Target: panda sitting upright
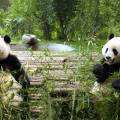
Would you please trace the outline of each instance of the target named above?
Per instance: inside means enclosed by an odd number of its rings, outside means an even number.
[[[22,89],[22,91],[20,93],[21,96],[22,96],[22,99],[20,97],[17,97],[15,96],[15,98],[20,98],[22,100],[23,99],[23,100],[27,100],[28,99],[28,96],[27,96],[27,90],[26,90],[30,86],[30,82],[29,79],[19,60],[18,59],[16,56],[12,54],[11,49],[10,49],[10,46],[9,44],[11,41],[10,37],[7,35],[4,36],[3,38],[2,37],[0,37],[0,69],[1,71],[6,71],[6,74],[4,73],[3,76],[7,76],[7,73],[11,73],[12,76],[13,76],[14,80],[13,80],[14,83],[13,83],[13,86],[16,86],[18,88],[19,87],[19,89]],[[12,87],[10,88],[9,90],[6,84],[8,83],[4,81],[4,82],[2,81],[4,79],[0,78],[0,90],[1,88],[4,88],[4,91],[6,92],[6,96],[5,95],[2,95],[0,94],[0,98],[4,102],[4,100],[8,99],[10,95],[7,95],[11,93],[10,91],[12,91],[12,89],[11,88],[14,88]],[[13,89],[13,93],[15,93],[15,90]],[[9,78],[7,77],[7,80],[9,81]],[[0,75],[1,75],[1,72],[0,72]],[[3,84],[3,83],[6,83],[6,84]],[[6,85],[6,88],[4,87]],[[16,80],[16,83],[15,80]],[[2,92],[0,91],[0,92]],[[1,77],[1,76],[0,76]],[[9,82],[8,82],[9,83]],[[8,91],[7,90],[8,90]],[[6,92],[7,91],[7,92]]]
[[[92,92],[94,92],[99,91],[100,85],[111,75],[113,74],[111,73],[118,72],[119,72],[120,68],[120,37],[115,37],[114,34],[110,34],[109,39],[109,41],[103,46],[102,51],[103,59],[101,64],[96,64],[93,68],[93,73],[96,77],[97,79],[95,83],[94,84],[94,88],[93,86]],[[114,89],[120,90],[120,79],[116,79],[118,80],[114,80],[112,83],[113,88],[116,88]]]

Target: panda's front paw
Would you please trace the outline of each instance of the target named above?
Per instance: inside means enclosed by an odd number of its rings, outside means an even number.
[[[95,94],[101,90],[101,88],[102,88],[100,83],[96,82],[95,82],[93,87],[91,91],[90,92],[90,93]]]
[[[97,77],[95,78],[101,78],[101,77],[103,73],[103,65],[101,64],[96,64],[95,66],[94,64],[93,71],[92,70],[93,74]]]

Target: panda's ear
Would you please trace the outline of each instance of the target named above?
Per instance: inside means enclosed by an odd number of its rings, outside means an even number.
[[[114,34],[112,33],[110,34],[108,39],[110,40],[110,39],[114,38]]]
[[[6,43],[10,43],[11,41],[10,37],[7,35],[4,36],[4,40]]]

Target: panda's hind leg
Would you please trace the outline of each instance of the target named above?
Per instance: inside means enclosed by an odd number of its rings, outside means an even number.
[[[113,88],[117,89],[115,90],[120,90],[120,79],[116,79],[118,80],[114,80],[112,83]]]

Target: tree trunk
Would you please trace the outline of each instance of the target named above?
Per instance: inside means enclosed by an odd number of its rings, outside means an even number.
[[[65,33],[66,28],[64,22],[65,21],[60,18],[59,20],[60,22],[60,28],[61,32],[60,30],[59,40],[60,39],[66,40],[67,38],[66,31]]]
[[[8,8],[9,4],[9,0],[0,0],[0,9],[2,9],[6,10]]]
[[[46,39],[49,40],[51,39],[51,35],[50,24],[48,22],[48,20],[47,20],[45,15],[42,16],[42,20],[43,26],[42,24],[43,29],[43,33]]]

